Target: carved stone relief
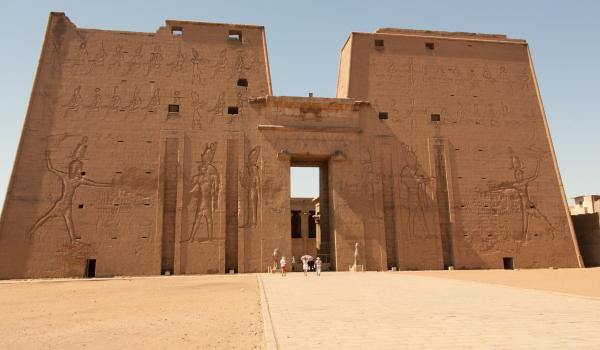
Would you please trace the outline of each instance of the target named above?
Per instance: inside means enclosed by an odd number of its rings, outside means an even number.
[[[161,47],[158,45],[156,45],[151,53],[150,58],[147,65],[148,65],[146,75],[148,75],[152,73],[153,72],[158,72],[160,69],[163,57],[162,58]]]
[[[49,220],[53,218],[63,218],[71,243],[74,243],[82,237],[76,232],[72,218],[73,198],[79,186],[107,187],[111,187],[112,183],[104,183],[95,181],[87,178],[82,174],[83,166],[82,158],[84,158],[87,148],[87,137],[83,136],[81,140],[75,147],[69,158],[70,160],[67,169],[60,170],[53,166],[52,161],[52,150],[46,149],[46,165],[47,169],[61,180],[62,186],[62,191],[58,199],[55,200],[51,208],[43,215],[38,219],[29,232],[30,236],[33,238],[40,228]]]
[[[160,89],[156,88],[153,93],[148,103],[144,108],[146,111],[151,112],[157,112],[160,105]]]
[[[64,117],[67,117],[68,113],[71,112],[75,112],[79,110],[81,104],[83,99],[81,95],[81,86],[77,86],[73,91],[71,97],[67,103],[62,107],[66,107],[64,114]]]
[[[181,46],[178,50],[175,60],[167,65],[169,68],[169,72],[167,76],[170,77],[176,72],[182,72],[184,68],[185,58],[185,56],[182,51]]]
[[[244,219],[243,227],[254,227],[257,223],[257,217],[259,196],[260,180],[258,160],[260,155],[260,147],[256,146],[248,154],[246,162],[245,173],[240,178],[240,182],[245,191],[246,201],[246,216]]]
[[[513,179],[508,181],[497,183],[488,183],[488,190],[478,194],[488,197],[489,203],[487,207],[490,211],[494,211],[497,215],[507,213],[514,213],[516,209],[520,214],[521,220],[520,237],[513,237],[525,241],[531,239],[531,220],[534,218],[541,220],[546,226],[551,238],[554,239],[558,231],[545,214],[541,212],[531,194],[530,188],[532,183],[539,177],[539,171],[541,159],[537,158],[535,168],[529,175],[526,175],[526,166],[524,161],[509,148],[511,164],[510,168],[513,172]]]
[[[132,96],[127,105],[125,109],[129,112],[134,112],[139,108],[142,103],[142,100],[140,96],[139,97],[140,92],[138,87],[135,87]]]
[[[428,191],[428,187],[432,180],[430,177],[426,176],[419,163],[415,152],[406,145],[400,145],[402,150],[400,155],[404,158],[401,161],[402,166],[400,170],[400,200],[399,202],[403,215],[401,215],[401,223],[406,230],[408,239],[423,238],[430,237],[432,230],[429,226],[433,224],[429,213],[432,207],[432,200]]]
[[[199,94],[195,91],[191,91],[192,104],[191,102],[193,112],[192,119],[192,129],[202,129],[202,120],[201,122],[202,115],[202,111],[206,105],[206,100],[201,100]]]
[[[199,163],[197,173],[192,179],[192,188],[190,191],[196,204],[196,209],[193,224],[188,238],[185,242],[196,242],[210,241],[214,239],[214,216],[216,215],[219,203],[220,183],[219,173],[213,164],[213,160],[217,146],[217,142],[206,144]]]
[[[127,63],[127,67],[123,75],[127,75],[134,72],[140,68],[142,64],[143,58],[143,44],[140,44],[136,49],[133,56],[130,59]]]

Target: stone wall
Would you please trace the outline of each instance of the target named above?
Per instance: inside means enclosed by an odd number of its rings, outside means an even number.
[[[341,52],[337,98],[272,97],[263,26],[168,21],[153,34],[76,28],[63,13],[51,13],[21,140],[0,223],[0,278],[84,276],[87,260],[96,259],[96,276],[213,273],[266,271],[275,249],[290,258],[294,249],[290,233],[290,166],[320,166],[321,255],[326,256],[333,269],[345,270],[356,259],[366,270],[467,268],[501,268],[505,257],[512,257],[516,268],[582,266],[579,255],[526,42],[501,36],[385,29],[373,34],[352,33]]]

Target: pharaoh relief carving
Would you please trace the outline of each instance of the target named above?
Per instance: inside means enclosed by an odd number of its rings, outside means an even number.
[[[511,214],[510,203],[516,200],[517,204],[516,208],[521,217],[520,240],[525,241],[531,239],[532,232],[531,227],[532,219],[536,218],[543,222],[546,227],[545,232],[550,234],[551,239],[555,239],[556,234],[558,231],[545,214],[541,212],[531,194],[530,187],[532,182],[538,179],[541,159],[537,157],[535,168],[527,173],[527,168],[525,162],[509,147],[509,152],[511,163],[510,169],[513,171],[513,179],[504,182],[488,184],[488,189],[487,194],[490,200],[488,206],[500,213]],[[502,210],[502,204],[506,204],[506,210]]]
[[[256,226],[257,222],[258,203],[259,199],[260,180],[258,160],[260,155],[260,147],[256,146],[249,153],[247,157],[245,170],[244,174],[240,176],[240,183],[244,190],[246,199],[245,204],[245,215],[243,227],[252,227]]]
[[[431,178],[426,176],[418,161],[416,153],[406,145],[400,145],[402,159],[400,164],[403,164],[400,170],[400,205],[402,213],[401,218],[402,225],[406,228],[408,239],[425,238],[429,237],[431,232],[430,225],[432,224],[430,214],[432,205],[432,201],[428,192],[428,187],[432,180]]]
[[[51,208],[35,222],[29,233],[32,238],[36,235],[41,227],[49,220],[53,218],[60,218],[64,221],[71,243],[74,243],[82,237],[76,232],[72,219],[73,199],[78,187],[82,186],[103,187],[112,187],[111,183],[98,182],[87,178],[82,174],[83,166],[83,161],[87,148],[87,143],[88,139],[84,135],[75,147],[69,158],[67,169],[62,170],[55,167],[52,163],[52,150],[46,149],[46,165],[47,169],[61,180],[61,192],[58,198],[54,202]]]
[[[217,212],[219,202],[220,182],[220,178],[217,170],[213,163],[213,159],[217,148],[217,142],[207,144],[201,156],[196,175],[192,177],[192,188],[190,192],[196,204],[193,225],[188,237],[184,242],[197,242],[210,241],[214,239],[214,217]]]

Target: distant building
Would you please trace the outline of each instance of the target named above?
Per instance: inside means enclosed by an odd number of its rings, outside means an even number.
[[[585,267],[595,267],[600,266],[600,195],[586,195],[573,197],[575,204],[570,208],[573,225]]]
[[[574,201],[574,206],[570,206],[571,215],[587,214],[600,212],[600,195],[585,195],[581,196],[573,197]]]

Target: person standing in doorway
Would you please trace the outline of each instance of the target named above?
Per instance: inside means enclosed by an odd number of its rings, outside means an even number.
[[[281,261],[280,259],[281,274],[282,276],[286,276],[286,269],[287,261],[285,256],[282,256]]]
[[[322,262],[320,258],[321,257],[317,257],[315,264],[316,266],[316,272],[317,276],[320,276],[321,270],[321,266]]]

